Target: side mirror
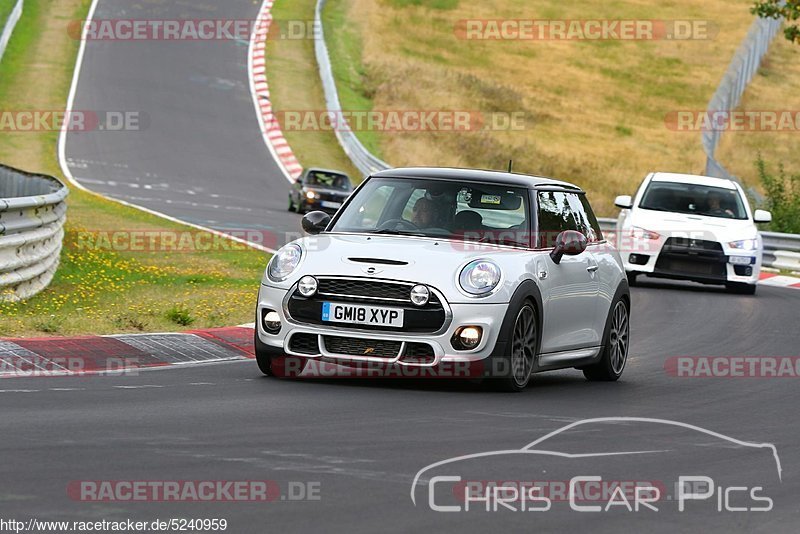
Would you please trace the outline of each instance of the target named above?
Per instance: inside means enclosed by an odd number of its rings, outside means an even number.
[[[550,256],[555,264],[559,264],[564,255],[574,256],[580,254],[586,250],[588,243],[587,238],[580,232],[572,230],[567,230],[558,234],[555,241],[554,249],[551,251]]]
[[[313,235],[321,233],[329,224],[331,219],[329,215],[322,211],[312,211],[303,216],[301,223],[303,230],[307,233]]]
[[[614,205],[622,209],[630,209],[632,206],[632,197],[629,195],[620,195],[615,198]]]
[[[754,223],[768,223],[772,221],[772,217],[771,212],[765,210],[757,209],[754,213]]]

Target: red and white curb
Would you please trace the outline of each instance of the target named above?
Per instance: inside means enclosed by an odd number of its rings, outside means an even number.
[[[294,154],[283,134],[279,124],[274,115],[266,73],[266,44],[273,19],[271,13],[274,0],[265,0],[261,7],[251,39],[249,53],[249,71],[252,93],[264,141],[274,158],[278,162],[289,181],[297,180],[303,169]]]
[[[800,278],[763,272],[760,275],[758,284],[760,285],[780,287],[787,287],[800,289]]]
[[[0,339],[0,378],[103,374],[131,373],[141,369],[197,365],[254,358],[253,327],[249,326],[218,328],[180,333],[126,334],[103,336],[82,336],[70,338],[36,338]]]

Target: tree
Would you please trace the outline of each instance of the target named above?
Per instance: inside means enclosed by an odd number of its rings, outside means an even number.
[[[800,0],[769,0],[756,1],[751,9],[751,13],[764,18],[778,18],[783,17],[787,22],[784,32],[786,38],[790,41],[800,43],[800,27],[797,22],[800,17]]]
[[[779,232],[792,233],[800,233],[800,174],[787,175],[783,165],[779,163],[777,175],[771,173],[767,168],[766,164],[759,154],[756,166],[762,185],[766,194],[766,208],[770,210],[773,216],[770,230]]]

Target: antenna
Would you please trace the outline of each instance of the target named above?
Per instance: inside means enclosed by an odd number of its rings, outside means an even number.
[[[508,171],[506,172],[510,173],[512,172],[513,162],[512,158],[511,160],[510,158],[508,165]]]

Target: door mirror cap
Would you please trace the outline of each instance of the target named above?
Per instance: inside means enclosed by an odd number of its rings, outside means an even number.
[[[757,209],[754,213],[754,223],[768,223],[772,221],[772,216],[771,212],[765,210]]]
[[[304,231],[312,236],[320,233],[326,229],[331,219],[328,214],[322,211],[313,211],[306,214],[302,219],[301,224]]]
[[[614,205],[622,209],[628,209],[632,208],[632,197],[629,195],[620,195],[615,198]]]
[[[559,264],[564,255],[574,256],[580,254],[586,250],[588,243],[587,237],[577,231],[571,230],[567,230],[558,234],[556,238],[554,247],[550,254],[550,256],[555,264]]]

